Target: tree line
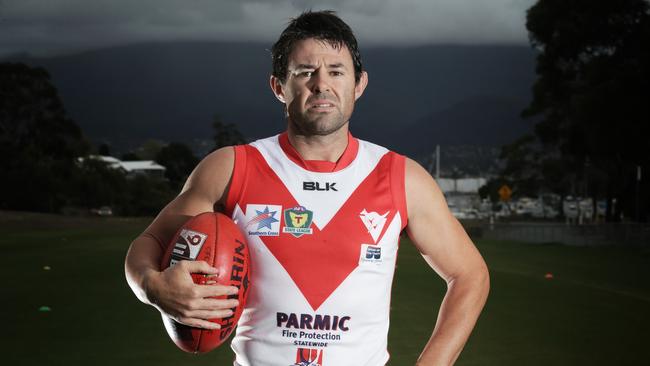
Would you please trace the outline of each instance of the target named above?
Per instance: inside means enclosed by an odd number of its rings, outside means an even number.
[[[624,218],[647,222],[650,209],[650,103],[650,2],[643,0],[596,1],[584,0],[540,0],[527,11],[526,23],[531,44],[538,52],[536,67],[537,79],[533,86],[533,98],[522,114],[537,121],[533,132],[502,148],[501,157],[505,163],[501,176],[488,182],[485,190],[494,197],[501,184],[510,184],[515,196],[532,196],[545,192],[593,198],[594,205],[599,200],[607,200],[606,221],[619,221]]]
[[[0,209],[58,213],[63,212],[81,212],[107,205],[118,215],[154,215],[180,191],[186,179],[199,160],[187,145],[176,142],[158,146],[149,157],[166,168],[164,177],[141,175],[127,176],[124,171],[112,167],[100,160],[87,157],[94,154],[109,155],[109,150],[107,145],[93,146],[77,124],[68,115],[48,72],[44,68],[30,66],[20,63],[0,63],[0,169],[3,173],[0,182]],[[216,117],[213,122],[215,144],[213,150],[223,146],[245,143],[245,139],[233,124],[226,124]],[[122,155],[123,160],[143,160],[137,151]]]

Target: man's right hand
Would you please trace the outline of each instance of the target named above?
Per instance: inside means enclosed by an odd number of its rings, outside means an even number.
[[[215,206],[223,206],[234,165],[234,148],[224,147],[211,153],[200,162],[188,179],[181,193],[164,208],[144,232],[131,243],[125,259],[125,273],[127,282],[140,301],[155,306],[160,312],[182,324],[208,329],[215,329],[219,326],[207,320],[230,316],[230,309],[237,306],[237,300],[213,299],[217,296],[236,294],[238,290],[234,287],[217,285],[216,283],[200,285],[194,283],[190,274],[199,273],[213,276],[217,273],[216,269],[201,261],[182,261],[163,271],[158,270],[165,249],[180,227],[191,218],[203,212],[214,211]]]
[[[207,329],[218,329],[219,325],[209,321],[209,319],[222,318],[232,315],[232,309],[238,305],[238,299],[216,299],[212,297],[237,294],[239,288],[232,286],[224,286],[216,284],[216,281],[208,281],[206,285],[195,284],[192,278],[191,273],[199,273],[209,276],[215,276],[219,271],[215,268],[210,266],[204,261],[181,261],[161,272],[155,271],[148,272],[144,279],[144,289],[149,302],[153,305],[162,313],[182,324]]]

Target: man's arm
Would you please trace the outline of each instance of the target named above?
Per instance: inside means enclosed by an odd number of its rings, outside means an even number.
[[[416,162],[406,159],[406,185],[408,220],[407,233],[429,265],[447,282],[447,291],[440,308],[437,321],[431,337],[425,347],[417,362],[418,366],[451,365],[456,361],[470,334],[485,303],[489,290],[489,276],[486,264],[461,225],[451,213],[441,191],[431,176]]]
[[[234,148],[228,147],[213,152],[199,163],[188,179],[181,193],[163,209],[145,231],[132,242],[125,260],[125,272],[127,281],[135,294],[143,303],[151,305],[172,318],[184,324],[210,329],[218,328],[217,324],[207,321],[208,319],[225,317],[231,314],[230,308],[237,306],[237,300],[221,300],[208,298],[237,292],[237,287],[214,285],[196,285],[192,280],[191,273],[217,274],[217,270],[202,261],[182,261],[164,271],[160,271],[160,262],[166,246],[180,227],[190,218],[202,212],[214,211],[214,207],[224,202],[234,163]]]

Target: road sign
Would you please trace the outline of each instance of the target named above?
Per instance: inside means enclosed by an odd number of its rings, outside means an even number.
[[[511,188],[506,185],[502,185],[498,191],[500,198],[501,201],[509,201],[511,197],[512,192]]]

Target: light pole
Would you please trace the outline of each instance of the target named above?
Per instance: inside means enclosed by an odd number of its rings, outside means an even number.
[[[636,215],[636,221],[640,223],[640,191],[641,173],[642,175],[641,166],[637,164],[636,185],[635,193],[636,199],[635,197]]]

